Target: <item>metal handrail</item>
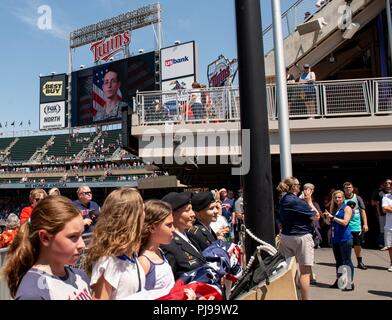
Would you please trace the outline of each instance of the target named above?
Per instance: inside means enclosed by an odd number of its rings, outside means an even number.
[[[288,16],[286,15],[301,3],[305,0],[297,0],[295,3],[290,6],[287,10],[282,13],[282,19],[283,21],[283,17]],[[270,30],[273,28],[273,24],[272,24],[267,27],[267,28],[263,30],[263,36]]]
[[[392,113],[392,78],[366,78],[364,79],[353,79],[318,81],[311,84],[296,83],[288,85],[289,114],[291,118],[317,117],[358,116],[374,115]],[[222,88],[209,88],[202,92],[209,94],[219,111],[212,117],[205,114],[202,118],[190,119],[187,115],[181,114],[182,110],[177,109],[181,103],[188,103],[189,99],[184,102],[184,97],[189,97],[193,90],[170,91],[162,92],[140,92],[136,98],[138,104],[139,126],[160,125],[170,123],[174,124],[222,122],[239,121],[239,87],[226,87]],[[164,104],[168,95],[171,100],[171,106],[175,108],[175,114],[182,117],[160,118],[152,107],[155,98]],[[266,89],[269,120],[277,120],[276,91],[276,84],[268,84]],[[176,98],[181,95],[181,102]],[[378,105],[381,100],[382,108]],[[185,110],[190,111],[187,105]]]
[[[284,32],[284,39],[288,38],[291,35],[295,32],[297,26],[299,21],[303,21],[303,16],[299,17],[300,14],[304,14],[307,10],[312,14],[308,19],[317,12],[319,11],[332,0],[326,0],[321,7],[315,7],[315,0],[298,0],[288,8],[282,15],[282,29]],[[273,42],[272,38],[273,26],[271,23],[267,28],[263,30],[264,52],[265,56],[269,54],[273,49]],[[293,17],[290,22],[290,18],[291,14]],[[268,35],[271,34],[271,36]]]

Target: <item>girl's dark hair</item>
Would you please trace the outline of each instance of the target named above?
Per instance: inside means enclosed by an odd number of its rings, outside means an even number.
[[[152,226],[161,222],[167,218],[172,213],[172,209],[170,204],[166,202],[159,200],[150,200],[145,203],[145,218],[142,230],[141,240],[141,244],[139,252],[141,253],[144,251],[150,237],[151,231]]]

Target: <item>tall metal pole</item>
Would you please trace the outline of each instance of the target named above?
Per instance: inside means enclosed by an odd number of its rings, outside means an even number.
[[[272,4],[273,35],[274,40],[275,62],[276,87],[279,130],[280,144],[280,165],[281,179],[292,175],[292,170],[291,147],[289,122],[287,88],[287,85],[283,47],[283,40],[282,25],[280,0],[271,0]]]
[[[386,0],[386,10],[388,29],[388,39],[389,41],[390,55],[392,59],[392,17],[391,8],[391,4],[390,0]]]
[[[162,28],[161,11],[161,5],[159,0],[157,4],[158,12],[158,18],[157,29],[158,49],[159,51],[162,47]]]
[[[68,64],[68,95],[67,99],[68,103],[68,125],[69,131],[70,133],[72,129],[72,125],[71,120],[72,120],[71,116],[72,108],[71,110],[72,104],[71,106],[72,98],[72,81],[73,61],[72,53],[71,40],[71,35],[70,37],[69,49]]]
[[[260,5],[260,0],[235,0],[239,81],[240,92],[241,126],[242,130],[248,129],[250,133],[250,158],[250,172],[242,176],[244,193],[245,219],[245,224],[256,236],[269,243],[275,245],[272,185],[271,162],[266,94],[265,69],[264,62]],[[246,253],[247,259],[252,255],[258,244],[252,239],[245,237]]]

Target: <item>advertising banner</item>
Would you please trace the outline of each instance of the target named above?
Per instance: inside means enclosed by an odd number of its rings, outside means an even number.
[[[46,76],[40,78],[40,104],[44,103],[60,101],[66,101],[67,78],[67,74],[60,74],[58,75]]]
[[[191,76],[196,74],[195,69],[196,69],[195,46],[195,41],[173,46],[167,48],[161,49],[161,81],[179,78],[187,76]]]
[[[162,91],[180,90],[187,89],[191,89],[192,87],[192,83],[195,82],[195,77],[193,74],[192,76],[179,78],[172,80],[162,81]]]
[[[66,122],[66,105],[64,100],[60,102],[53,102],[40,104],[40,130],[44,130],[59,129],[65,128]]]
[[[132,107],[132,99],[136,94],[137,91],[152,91],[156,89],[155,84],[155,77],[154,52],[147,53],[81,70],[72,74],[72,126],[80,126],[96,124],[101,124],[121,122],[123,107]]]
[[[231,60],[227,59],[224,55],[220,55],[217,60],[213,61],[212,63],[208,65],[207,71],[207,75],[209,83],[209,87],[218,87],[227,86],[231,85],[235,76],[237,72],[238,65],[236,59]]]

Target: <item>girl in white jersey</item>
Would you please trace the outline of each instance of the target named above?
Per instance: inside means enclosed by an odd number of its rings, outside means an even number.
[[[173,238],[173,234],[174,230],[172,210],[170,204],[159,200],[150,200],[145,203],[145,220],[143,228],[141,244],[141,249],[139,257],[139,261],[141,264],[146,275],[145,290],[159,290],[162,296],[167,294],[174,285],[175,282],[173,272],[162,251],[159,247],[162,244],[169,244]]]
[[[102,300],[115,300],[132,299],[132,295],[140,291],[144,288],[145,278],[143,270],[137,260],[137,252],[139,251],[142,227],[144,220],[144,214],[143,201],[139,193],[136,189],[128,188],[120,188],[109,194],[104,203],[97,223],[93,233],[85,265],[88,273],[91,273],[91,285],[93,292],[93,297]]]
[[[10,290],[11,297],[20,300],[92,300],[89,285],[89,279],[83,271],[69,266],[75,264],[80,257],[85,245],[81,236],[84,230],[83,220],[79,212],[67,198],[60,196],[49,196],[39,202],[32,212],[31,216],[28,221],[24,222],[10,247],[3,271]]]

